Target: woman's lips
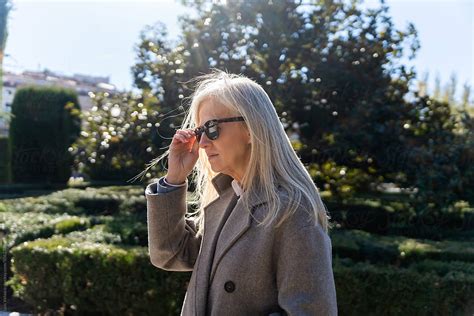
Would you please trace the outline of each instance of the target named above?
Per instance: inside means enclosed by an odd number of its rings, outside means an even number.
[[[215,155],[210,155],[209,154],[208,159],[211,159],[219,155],[217,154],[213,154]]]

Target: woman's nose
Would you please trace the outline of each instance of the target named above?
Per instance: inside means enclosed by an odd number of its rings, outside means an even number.
[[[199,141],[199,147],[204,148],[208,146],[212,143],[209,139],[205,133],[202,133],[201,137]]]

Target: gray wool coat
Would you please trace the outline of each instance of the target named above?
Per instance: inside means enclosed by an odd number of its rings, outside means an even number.
[[[187,209],[186,199],[187,185],[170,192],[162,194],[148,194],[156,192],[156,183],[148,186],[145,192],[147,203],[149,253],[152,265],[167,271],[192,271],[181,312],[185,316],[224,315],[337,315],[336,293],[332,267],[332,245],[329,236],[319,225],[315,227],[307,222],[308,215],[303,210],[304,205],[279,228],[267,229],[262,226],[256,227],[256,222],[243,206],[231,185],[232,177],[221,173],[211,180],[218,193],[219,197],[204,208],[204,232],[203,237],[196,238],[196,228],[193,222],[185,217]],[[266,202],[260,193],[251,196],[252,213],[260,222],[266,214]]]

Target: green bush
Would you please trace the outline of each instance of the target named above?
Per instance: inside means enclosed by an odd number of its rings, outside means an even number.
[[[5,211],[0,213],[0,235],[7,234],[1,238],[0,261],[0,271],[2,276],[5,275],[5,257],[7,262],[10,262],[11,257],[11,253],[7,250],[17,245],[22,242],[34,240],[38,238],[47,238],[54,235],[65,234],[76,230],[80,231],[85,229],[91,225],[91,220],[75,216],[63,215],[53,215],[37,213],[14,213]],[[11,289],[7,287],[7,298],[11,297]],[[8,264],[7,273],[8,276],[12,275]],[[0,285],[3,289],[4,277],[2,277],[0,283]]]
[[[83,210],[82,212],[89,215],[99,214],[106,215],[115,214],[118,212],[121,201],[121,199],[108,196],[90,194],[86,196],[83,196],[77,201],[75,205]]]
[[[68,235],[68,237],[74,236],[79,240],[85,240],[98,242],[140,246],[148,246],[148,236],[146,220],[142,221],[135,216],[120,215],[110,216],[97,216],[85,217],[73,216],[66,214],[60,215],[56,215],[40,213],[19,213],[5,212],[0,214],[0,231],[4,232],[7,236],[9,244],[13,246],[25,241],[32,241],[38,238],[48,238],[55,235]],[[86,236],[92,234],[95,236]]]
[[[99,216],[85,217],[73,216],[66,214],[47,214],[34,212],[28,213],[5,212],[0,212],[0,232],[7,234],[1,241],[7,243],[9,248],[17,245],[22,242],[35,240],[39,238],[47,238],[52,236],[65,235],[70,239],[77,241],[99,242],[106,244],[123,244],[147,246],[147,232],[146,221],[140,222],[134,219],[123,216]],[[4,264],[3,247],[0,259],[0,272],[4,275]],[[9,263],[12,254],[8,253],[7,258]],[[8,275],[12,275],[9,269]],[[3,285],[3,277],[0,285]],[[10,289],[6,290],[10,293]]]
[[[393,200],[387,199],[387,196],[380,196],[376,198],[353,198],[336,200],[332,198],[324,201],[328,209],[332,220],[338,227],[346,229],[359,229],[374,233],[386,235],[403,235],[415,238],[421,238],[439,240],[447,238],[456,238],[456,236],[465,234],[469,235],[469,231],[474,230],[474,208],[464,201],[459,201],[441,210],[434,212],[429,212],[422,214],[416,213],[409,201],[406,201],[401,198],[397,200]]]
[[[39,312],[62,310],[72,314],[139,314],[168,315],[179,314],[189,274],[169,273],[153,267],[150,262],[147,247],[146,203],[142,187],[119,187],[112,187],[62,190],[43,197],[3,200],[0,204],[0,230],[7,233],[14,246],[7,258],[13,257],[13,277],[9,283],[14,292]],[[341,315],[462,314],[473,294],[474,263],[474,248],[472,244],[474,230],[466,230],[465,239],[440,241],[374,234],[367,231],[334,229],[331,233],[339,309]],[[379,211],[396,223],[405,224],[399,220],[412,214],[394,201],[385,205],[378,201],[352,199],[344,201],[339,209],[343,224],[352,218],[346,215],[355,208],[359,213],[366,212],[375,217]],[[470,214],[469,204],[460,203],[452,214]],[[363,227],[377,231],[374,224],[368,221]],[[96,198],[100,204],[93,203]]]
[[[39,238],[47,238],[59,234],[66,234],[76,230],[84,230],[91,226],[91,219],[75,216],[71,216],[66,214],[60,215],[54,215],[39,213],[25,213],[3,212],[0,218],[0,224],[7,236],[10,245],[16,245],[25,241],[30,241]]]
[[[68,149],[77,138],[81,130],[80,108],[76,92],[69,89],[54,87],[41,87],[32,86],[20,88],[16,93],[12,105],[13,118],[10,127],[12,172],[13,182],[28,183],[51,183],[66,184],[70,176],[73,159]]]
[[[82,231],[75,231],[70,233],[65,236],[68,238],[80,242],[87,242],[94,243],[123,245],[122,238],[120,234],[108,232],[105,224],[98,224],[86,230]]]
[[[395,217],[400,215],[387,211],[386,207],[378,206],[373,206],[365,204],[347,204],[331,202],[326,203],[331,216],[331,220],[339,224],[341,228],[348,229],[360,229],[375,233],[385,234],[388,231],[392,222],[396,222]]]
[[[74,238],[81,241],[90,241],[111,244],[117,244],[133,246],[139,246],[148,247],[148,234],[146,221],[141,221],[133,216],[126,216],[120,215],[118,216],[101,216],[101,218],[93,217],[95,225],[89,229],[82,231],[75,231],[67,235],[70,238]]]
[[[334,254],[343,257],[351,258],[358,261],[363,261],[367,260],[373,263],[382,263],[403,266],[426,259],[433,259],[447,262],[456,260],[474,263],[474,246],[472,241],[454,241],[450,240],[440,241],[436,241],[425,239],[414,239],[401,236],[385,236],[373,235],[367,232],[356,230],[347,231],[343,230],[336,230],[331,232],[331,236]]]
[[[37,313],[62,309],[69,313],[74,313],[79,315],[97,313],[111,315],[179,315],[186,288],[186,283],[190,276],[190,273],[173,273],[160,270],[153,266],[150,261],[147,248],[141,247],[128,247],[87,242],[78,242],[73,239],[53,237],[47,240],[42,239],[22,244],[12,250],[14,277],[7,283],[14,289],[15,294],[34,307]]]
[[[462,239],[464,235],[468,239],[474,237],[474,208],[464,201],[459,201],[441,210],[434,212],[429,212],[422,214],[417,214],[411,217],[408,221],[396,223],[392,223],[387,233],[394,235],[404,235],[417,238],[425,238],[437,240],[442,240],[448,238]]]
[[[36,197],[26,197],[4,200],[3,201],[4,204],[9,211],[16,213],[34,213],[57,214],[61,214],[65,213],[72,214],[77,214],[81,213],[75,209],[73,201],[65,198],[51,195]]]
[[[139,212],[146,214],[146,205],[142,187],[138,188],[133,186],[124,186],[122,187],[86,188],[85,190],[73,188],[57,191],[50,194],[37,197],[26,197],[4,200],[2,201],[10,211],[20,213],[35,212],[53,214],[60,214],[67,213],[73,215],[102,215],[115,214],[118,212],[130,213]]]
[[[446,262],[434,260],[427,259],[415,262],[410,265],[410,268],[420,273],[424,273],[435,272],[440,276],[444,276],[456,274],[459,275],[464,274],[465,276],[474,275],[474,266],[472,263],[463,261],[454,261]]]
[[[168,315],[179,315],[180,309],[190,274],[161,271],[151,265],[146,247],[127,247],[116,245],[108,245],[72,238],[53,237],[47,240],[41,239],[19,245],[12,250],[15,276],[9,283],[20,297],[35,308],[38,313],[62,309],[71,313],[84,314],[94,313],[111,314]],[[366,262],[355,262],[350,259],[336,256],[333,262],[339,313],[345,315],[461,315],[466,314],[474,296],[474,271],[471,263],[459,261],[443,262],[432,260],[423,260],[402,268],[393,266],[371,264]]]
[[[366,192],[378,179],[368,171],[356,168],[352,168],[345,166],[336,164],[332,159],[321,163],[312,163],[308,165],[307,169],[313,180],[317,186],[324,189],[324,191],[332,197],[339,197],[341,198],[353,196],[357,192]],[[294,146],[296,151],[300,148]]]
[[[427,260],[411,267],[401,269],[391,266],[382,266],[361,262],[355,263],[346,258],[342,259],[336,257],[334,261],[334,268],[339,314],[344,315],[459,315],[469,315],[473,313],[474,299],[474,274],[470,263],[441,263]],[[446,273],[451,265],[457,268],[456,272]]]
[[[144,246],[144,247],[148,246],[148,237],[147,224],[146,220],[147,219],[143,220],[136,216],[127,216],[121,215],[112,217],[104,221],[104,231],[110,233],[119,235],[123,244],[130,245]]]
[[[11,179],[11,158],[10,156],[11,152],[10,147],[10,143],[8,138],[2,138],[4,137],[0,138],[0,183],[10,183]]]
[[[124,213],[135,214],[146,214],[147,206],[145,197],[143,194],[140,196],[133,196],[128,199],[125,200],[120,206],[120,212],[126,214]]]

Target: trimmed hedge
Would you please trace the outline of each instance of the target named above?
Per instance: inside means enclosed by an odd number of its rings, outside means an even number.
[[[190,273],[169,272],[158,269],[151,265],[146,247],[129,247],[114,245],[108,245],[87,241],[78,241],[74,238],[54,237],[46,240],[42,239],[21,244],[12,250],[15,275],[9,282],[16,294],[35,308],[37,312],[46,312],[60,309],[67,312],[77,314],[99,313],[103,314],[158,315],[178,315],[181,307]],[[342,259],[336,256],[333,261],[339,312],[342,315],[460,315],[468,313],[470,304],[474,304],[474,271],[472,263],[457,261],[450,263],[424,259],[405,268],[399,268],[389,265],[377,265],[364,262],[355,262],[347,258]]]
[[[124,186],[120,187],[93,188],[81,189],[71,188],[38,197],[25,197],[6,200],[2,201],[10,211],[14,212],[23,213],[31,212],[36,213],[59,214],[67,213],[73,215],[114,215],[120,213],[127,214],[140,213],[146,215],[146,202],[143,188],[135,186]]]
[[[473,241],[436,241],[424,239],[414,239],[401,236],[377,236],[364,231],[356,230],[347,231],[343,230],[334,230],[330,232],[334,254],[343,257],[351,258],[357,261],[363,261],[367,260],[374,263],[382,263],[403,266],[422,260],[431,259],[443,261],[452,261],[459,260],[474,263],[474,245]]]
[[[23,213],[7,212],[8,206],[0,201],[0,232],[7,234],[7,238],[2,238],[2,243],[7,241],[10,248],[15,246],[24,241],[32,241],[38,238],[48,238],[52,236],[65,235],[70,239],[81,241],[98,242],[108,244],[133,245],[146,247],[148,243],[148,237],[146,221],[135,214],[129,215],[123,214],[112,216],[97,216],[85,217],[73,216],[66,214],[49,214],[33,212],[27,213]],[[4,261],[3,248],[2,246],[0,261],[0,273],[4,276]],[[7,260],[10,261],[12,253],[8,253]],[[0,284],[3,288],[3,276]],[[10,288],[7,295],[11,295]],[[7,274],[12,275],[11,270]]]
[[[8,257],[13,256],[13,279],[9,282],[17,294],[30,305],[35,306],[37,312],[59,310],[71,314],[129,314],[178,315],[190,274],[182,274],[163,271],[152,266],[147,251],[146,203],[142,186],[118,186],[105,188],[71,189],[63,190],[41,197],[4,200],[0,202],[0,229],[8,234],[15,244]],[[474,251],[474,230],[453,230],[453,236],[463,236],[464,241],[445,240],[439,241],[393,236],[376,235],[365,231],[335,229],[330,231],[333,248],[334,264],[340,315],[379,314],[396,315],[410,313],[423,315],[432,314],[462,314],[472,290]],[[358,213],[368,209],[372,212],[382,211],[394,214],[400,210],[392,205],[382,207],[376,203],[366,200],[359,203]],[[350,205],[345,205],[342,211],[351,212]],[[131,298],[137,299],[139,303],[130,303]],[[385,293],[392,301],[384,301]],[[99,200],[101,205],[94,204],[94,200]],[[416,301],[410,305],[409,299]],[[400,304],[395,303],[399,296]]]
[[[411,209],[404,209],[408,205],[400,202],[392,202],[382,205],[378,201],[358,199],[360,200],[336,202],[332,201],[326,203],[330,214],[337,227],[348,229],[357,229],[384,235],[403,235],[408,237],[417,238],[441,240],[446,238],[457,239],[474,237],[474,208],[467,206],[456,208],[450,212],[427,216],[416,216]],[[140,220],[146,221],[146,203],[143,187],[139,186],[115,186],[111,187],[78,189],[70,188],[39,197],[31,197],[3,200],[4,204],[8,206],[9,210],[16,212],[36,212],[53,214],[90,215],[137,215]]]
[[[415,264],[407,268],[397,268],[393,266],[382,266],[361,262],[356,263],[346,258],[342,259],[334,258],[334,271],[338,301],[339,315],[416,315],[420,316],[427,315],[471,315],[474,311],[474,272],[472,268],[472,263],[461,262],[449,263],[426,260]]]
[[[74,90],[57,87],[28,86],[18,89],[13,100],[12,109],[13,118],[10,125],[11,155],[13,181],[17,183],[51,183],[66,184],[71,174],[71,167],[74,159],[68,149],[79,136],[81,129],[80,106],[78,101],[77,94]]]
[[[0,137],[0,183],[10,183],[11,181],[11,150],[10,143],[8,138]]]
[[[7,234],[1,239],[0,262],[0,272],[2,276],[0,281],[0,285],[3,289],[4,275],[4,260],[5,258],[4,253],[6,249],[9,249],[25,241],[33,240],[39,238],[46,238],[60,234],[67,234],[73,231],[79,230],[83,230],[94,224],[90,219],[76,216],[72,216],[65,214],[59,216],[37,213],[14,213],[1,210],[4,204],[0,203],[0,231],[2,235]],[[7,252],[7,263],[11,258],[11,254]],[[8,274],[11,274],[8,268]],[[8,295],[12,294],[8,291]]]
[[[54,235],[65,234],[78,230],[84,230],[92,225],[91,220],[87,218],[64,214],[60,216],[54,215],[34,213],[27,213],[21,214],[9,212],[2,212],[0,218],[0,224],[3,231],[7,234],[8,238],[9,244],[13,246],[25,241],[30,241],[39,238],[48,238]]]
[[[335,201],[331,200],[325,202],[331,217],[331,221],[337,223],[337,227],[349,230],[356,229],[383,235],[403,235],[408,237],[441,240],[447,238],[456,238],[463,235],[472,236],[469,232],[474,230],[474,207],[469,207],[469,203],[459,203],[459,206],[452,206],[447,210],[436,213],[424,214],[416,214],[409,203],[385,201],[383,205],[381,201],[366,199],[353,199],[351,200]]]
[[[190,273],[173,273],[160,270],[151,264],[147,248],[100,244],[86,241],[78,242],[73,239],[54,237],[48,240],[40,239],[22,244],[12,250],[14,276],[8,283],[19,297],[35,308],[36,312],[49,312],[59,310],[80,315],[94,313],[112,315],[178,315],[181,307]]]

